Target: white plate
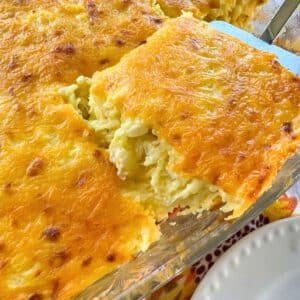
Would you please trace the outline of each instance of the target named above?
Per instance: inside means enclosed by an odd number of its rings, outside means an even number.
[[[235,245],[222,256],[203,279],[193,295],[192,300],[300,300],[300,217],[294,217],[266,225],[250,234]]]

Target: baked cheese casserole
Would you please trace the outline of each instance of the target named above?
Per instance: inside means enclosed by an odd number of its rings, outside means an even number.
[[[217,20],[223,20],[240,27],[244,28],[249,26],[249,21],[253,18],[255,14],[256,8],[266,2],[266,0],[157,0],[157,2],[161,7],[164,12],[169,16],[176,17],[181,15],[182,11],[192,12],[194,16],[200,19],[208,21]]]
[[[272,55],[260,52],[233,38],[218,32],[187,14],[176,19],[170,18],[178,14],[175,1],[100,0],[92,1],[14,0],[0,3],[0,250],[0,300],[12,300],[69,299],[102,276],[146,249],[161,236],[157,222],[166,217],[168,212],[179,206],[195,211],[218,205],[237,216],[266,189],[287,157],[295,152],[298,143],[299,79],[281,67]],[[221,11],[234,10],[242,1],[231,2],[181,1],[187,5],[180,9],[193,11],[205,4],[203,19],[218,8],[217,18],[224,18]],[[248,0],[249,7],[255,6],[259,2]]]

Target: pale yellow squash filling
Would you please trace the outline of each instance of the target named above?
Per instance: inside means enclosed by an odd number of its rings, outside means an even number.
[[[187,178],[173,171],[172,166],[180,160],[180,155],[162,139],[158,138],[156,132],[139,119],[131,119],[123,117],[115,104],[106,99],[97,102],[89,92],[92,79],[81,76],[77,79],[76,83],[61,90],[66,99],[87,122],[96,131],[98,146],[106,148],[109,154],[110,161],[116,166],[119,177],[123,180],[122,194],[142,203],[147,207],[154,210],[158,219],[164,218],[173,208],[178,206],[191,208],[185,211],[208,209],[215,203],[220,200],[225,203],[222,210],[227,211],[232,210],[238,202],[217,187],[207,182],[193,178]]]

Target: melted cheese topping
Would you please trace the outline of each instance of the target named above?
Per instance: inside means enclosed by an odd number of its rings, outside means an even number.
[[[159,229],[150,213],[137,203],[121,195],[121,183],[106,154],[97,147],[94,133],[75,112],[71,105],[66,105],[57,90],[61,86],[72,83],[80,74],[91,75],[95,71],[118,61],[123,54],[141,43],[160,26],[163,16],[151,5],[150,1],[125,3],[121,1],[2,1],[0,5],[0,30],[1,34],[0,49],[0,198],[0,300],[57,299],[68,299],[117,266],[130,259],[138,252],[144,250],[159,237]]]
[[[159,140],[165,141],[180,155],[173,168],[174,172],[212,184],[233,197],[233,203],[229,203],[230,207],[235,209],[235,215],[239,215],[270,185],[279,168],[288,156],[295,152],[299,139],[300,79],[280,66],[273,55],[259,51],[234,38],[215,31],[206,23],[198,21],[188,14],[175,20],[168,21],[162,29],[149,38],[146,44],[134,50],[123,58],[119,64],[114,67],[95,74],[92,80],[91,97],[99,106],[109,102],[119,110],[122,122],[128,119],[139,119],[156,133]]]
[[[90,76],[96,71],[116,63],[128,51],[144,42],[146,38],[160,27],[165,17],[156,6],[152,6],[152,0],[136,1],[130,1],[114,0],[110,1],[98,0],[64,1],[48,0],[26,0],[22,1],[2,1],[0,5],[0,17],[1,41],[0,88],[6,91],[10,88],[28,88],[28,82],[39,84],[42,82],[49,85],[56,83],[70,84],[80,75]]]
[[[8,103],[2,105],[1,117],[7,125],[1,128],[1,141],[0,166],[2,171],[0,177],[1,182],[0,197],[0,283],[1,299],[29,299],[33,295],[37,294],[47,299],[66,299],[120,264],[128,260],[137,252],[145,249],[160,236],[154,220],[144,208],[120,195],[121,185],[113,167],[104,153],[95,146],[93,135],[82,120],[75,113],[70,105],[49,105],[40,111],[36,107],[33,113],[22,105]]]
[[[21,1],[0,1],[0,58],[0,226],[0,298],[4,300],[53,299],[67,299],[120,264],[128,260],[137,252],[145,249],[159,237],[159,231],[150,212],[143,206],[124,195],[123,182],[116,175],[115,167],[110,163],[107,154],[98,148],[98,144],[106,146],[113,137],[113,131],[118,125],[93,119],[95,131],[77,115],[71,105],[65,104],[57,92],[60,87],[71,84],[79,75],[91,76],[94,72],[117,63],[124,54],[141,44],[161,26],[166,18],[158,6],[153,5],[153,1],[93,0],[68,1],[40,0],[25,0]],[[119,114],[118,110],[112,109],[103,117],[109,119],[111,114]],[[107,133],[103,135],[103,125]]]

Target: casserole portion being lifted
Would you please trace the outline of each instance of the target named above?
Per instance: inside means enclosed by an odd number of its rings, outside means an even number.
[[[226,212],[233,212],[232,217],[237,217],[268,188],[284,161],[295,152],[299,141],[299,117],[300,79],[283,68],[272,54],[261,52],[234,38],[218,32],[205,22],[199,21],[187,14],[174,20],[170,20],[143,45],[124,56],[116,66],[95,74],[92,79],[79,78],[76,84],[62,90],[68,99],[96,131],[99,144],[107,149],[112,163],[114,163],[123,182],[123,193],[132,197],[154,211],[158,219],[165,217],[172,208],[179,206],[194,210],[219,206]],[[81,86],[87,89],[83,94]]]

